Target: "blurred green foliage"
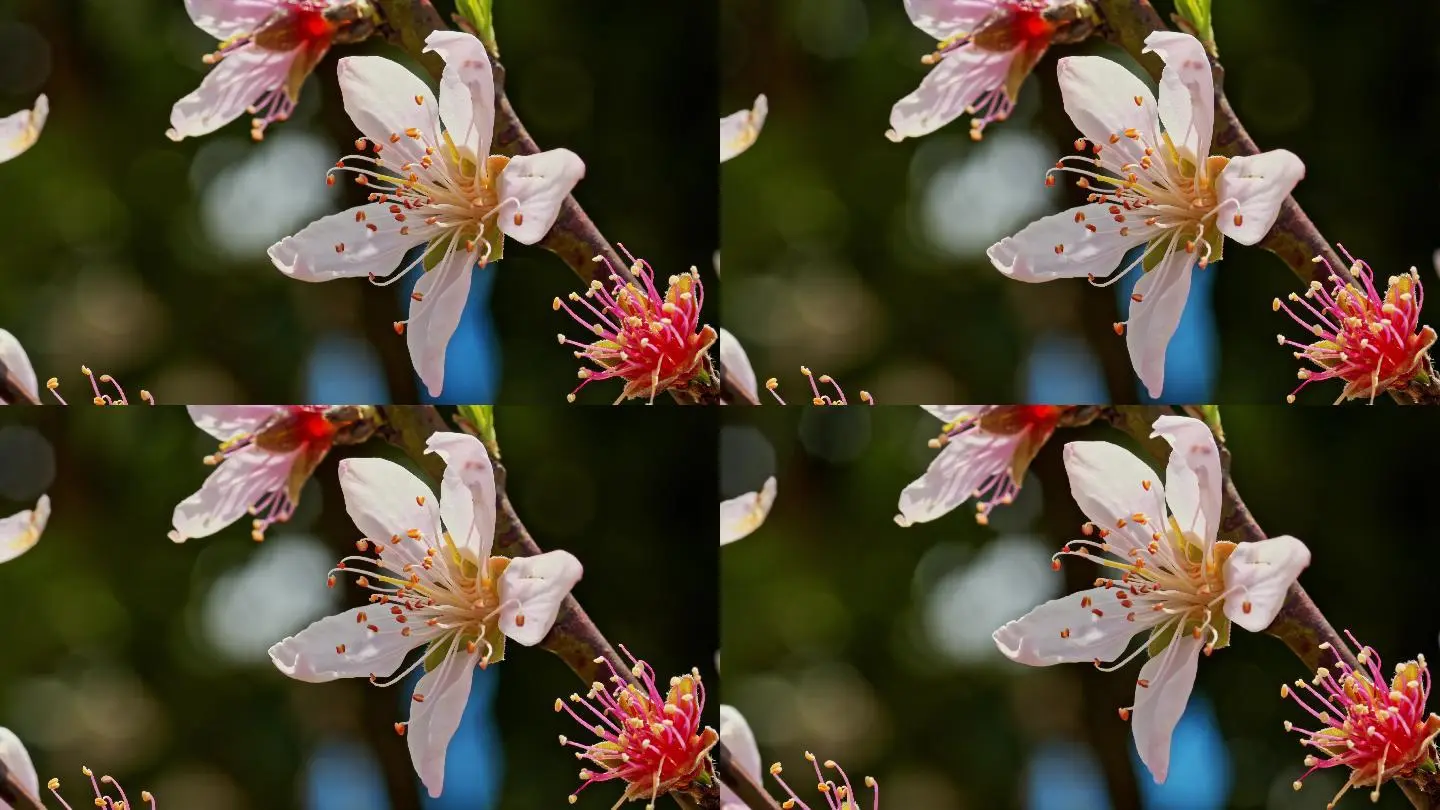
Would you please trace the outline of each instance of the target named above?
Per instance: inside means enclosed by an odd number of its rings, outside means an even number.
[[[1010,662],[996,651],[989,633],[1049,597],[1092,585],[1099,568],[1068,559],[1061,574],[1050,571],[1048,556],[1078,534],[1084,517],[1071,498],[1061,459],[1062,444],[1075,440],[1109,440],[1136,449],[1126,435],[1105,424],[1059,431],[1040,453],[1015,504],[994,510],[989,527],[976,525],[971,504],[933,522],[900,529],[893,521],[900,491],[923,472],[936,452],[925,447],[940,423],[916,407],[726,410],[721,443],[721,498],[758,488],[768,474],[778,476],[778,496],[768,520],[756,533],[722,550],[722,622],[726,701],[746,714],[759,739],[764,764],[782,761],[792,785],[809,786],[804,750],[841,762],[854,778],[873,774],[882,786],[882,808],[1027,808],[1025,786],[1036,752],[1049,743],[1079,744],[1108,772],[1114,810],[1133,810],[1139,783],[1130,763],[1129,727],[1115,711],[1133,704],[1138,662],[1109,674],[1081,664],[1033,668]],[[1237,489],[1267,534],[1297,536],[1314,554],[1300,581],[1337,630],[1349,629],[1379,652],[1387,667],[1420,654],[1436,661],[1439,621],[1429,599],[1439,558],[1430,490],[1440,471],[1440,421],[1422,410],[1382,415],[1371,410],[1222,406]],[[1290,784],[1305,772],[1297,735],[1284,733],[1282,723],[1310,718],[1279,694],[1279,684],[1312,675],[1282,643],[1264,635],[1236,633],[1231,647],[1201,660],[1195,694],[1213,705],[1233,781],[1227,807],[1298,810],[1323,806],[1343,781],[1335,772],[1316,775],[1296,794]],[[1391,785],[1382,791],[1381,808],[1410,806]],[[1208,806],[1176,798],[1163,808]],[[1367,795],[1351,795],[1342,806],[1369,804]],[[1163,480],[1164,464],[1140,453]],[[1040,780],[1066,778],[1064,769],[1037,775]]]
[[[1134,402],[1139,393],[1121,341],[1110,330],[1117,318],[1115,289],[1095,290],[1078,280],[1026,285],[1000,276],[983,250],[1039,215],[1083,201],[1074,187],[1043,188],[1043,171],[1070,150],[1077,133],[1064,112],[1055,79],[1056,58],[1079,53],[1101,54],[1135,67],[1122,52],[1098,40],[1051,50],[1024,85],[1012,120],[991,125],[980,145],[971,142],[964,118],[925,138],[894,144],[884,138],[891,106],[915,88],[927,70],[919,61],[935,43],[910,23],[901,0],[723,0],[721,24],[723,63],[721,115],[749,105],[757,93],[768,94],[770,115],[755,147],[722,167],[726,326],[743,341],[759,377],[789,378],[802,363],[874,392],[881,403],[1021,401],[1028,352],[1039,334],[1052,330],[1088,344],[1101,360],[1111,401]],[[1433,279],[1435,172],[1385,169],[1373,156],[1406,154],[1440,119],[1440,97],[1433,92],[1439,60],[1431,38],[1416,35],[1440,24],[1435,4],[1407,3],[1366,11],[1337,0],[1215,2],[1214,25],[1229,97],[1261,149],[1288,148],[1306,161],[1307,175],[1294,194],[1325,235],[1370,261],[1381,279],[1418,265],[1424,279]],[[1274,342],[1276,333],[1303,334],[1287,317],[1270,312],[1271,300],[1301,288],[1287,267],[1265,251],[1234,246],[1214,271],[1220,371],[1212,400],[1278,404],[1292,387],[1297,363]],[[1009,216],[1019,198],[1041,207]],[[1169,19],[1174,3],[1158,0],[1155,5]]]
[[[343,110],[334,70],[338,57],[377,53],[419,68],[381,40],[333,49],[308,81],[293,119],[271,127],[263,144],[252,144],[245,119],[209,136],[175,144],[166,139],[170,108],[206,75],[200,58],[217,44],[190,23],[181,0],[8,0],[0,6],[0,114],[30,107],[41,91],[50,96],[51,117],[37,146],[0,168],[0,177],[10,192],[0,230],[6,252],[0,290],[0,325],[15,333],[27,348],[41,378],[72,375],[82,362],[149,389],[166,402],[294,402],[304,400],[303,364],[320,335],[339,335],[370,345],[383,361],[394,402],[417,401],[404,342],[390,324],[401,317],[397,288],[373,288],[358,279],[310,285],[289,280],[271,266],[264,248],[321,215],[364,201],[362,191],[346,183],[326,190],[323,171],[353,149],[357,132]],[[714,42],[714,13],[635,0],[601,3],[529,0],[498,4],[495,23],[513,103],[541,148],[568,147],[585,159],[588,173],[574,193],[605,235],[651,260],[662,276],[698,265],[707,273],[718,241],[713,141],[714,55],[696,42]],[[504,358],[500,402],[560,403],[574,385],[577,362],[554,336],[577,326],[549,304],[582,285],[562,261],[540,249],[512,245],[499,269],[491,304]],[[449,19],[455,4],[441,0],[435,4]]]
[[[264,648],[314,619],[362,601],[355,587],[325,588],[325,568],[353,549],[359,534],[345,513],[335,474],[337,458],[370,454],[409,463],[380,439],[331,453],[306,488],[293,521],[272,527],[263,545],[252,543],[244,520],[214,536],[176,546],[166,538],[172,508],[198,487],[209,470],[199,461],[216,446],[178,407],[0,409],[0,515],[31,507],[41,492],[49,492],[55,511],[37,547],[0,568],[0,585],[13,605],[0,658],[0,721],[26,740],[42,780],[59,775],[72,803],[81,796],[80,765],[116,775],[134,797],[142,787],[156,792],[161,808],[302,808],[304,769],[320,744],[342,739],[374,753],[396,796],[391,810],[415,810],[419,789],[402,739],[391,728],[410,704],[406,686],[380,689],[354,679],[319,685],[288,680],[270,665]],[[500,407],[494,412],[513,504],[542,548],[570,550],[586,567],[574,594],[605,635],[653,664],[662,678],[698,667],[712,685],[718,637],[714,530],[696,522],[692,494],[713,477],[715,419],[670,411]],[[556,744],[557,735],[586,736],[569,717],[553,712],[553,700],[587,688],[556,657],[512,644],[505,661],[489,672],[500,679],[493,707],[504,763],[499,809],[555,807],[578,785],[574,754]],[[602,788],[587,790],[583,806],[606,806],[618,797]],[[255,637],[254,627],[286,622],[293,622],[269,642]],[[672,440],[660,443],[613,440],[658,429]],[[285,569],[317,558],[320,566],[310,577]]]

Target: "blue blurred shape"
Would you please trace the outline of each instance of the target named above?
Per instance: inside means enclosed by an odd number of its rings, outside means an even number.
[[[1099,362],[1090,348],[1083,340],[1068,332],[1051,330],[1043,333],[1035,340],[1025,370],[1025,402],[1034,403],[1097,404],[1108,402],[1108,395]]]
[[[1176,728],[1172,739],[1169,772],[1165,784],[1156,784],[1140,760],[1132,742],[1131,746],[1132,760],[1141,790],[1143,806],[1148,810],[1218,810],[1225,807],[1232,787],[1233,775],[1227,747],[1221,734],[1212,704],[1202,695],[1196,693],[1191,696],[1185,712]]]
[[[305,402],[331,404],[383,403],[392,401],[385,380],[384,371],[378,356],[372,346],[355,336],[345,332],[330,332],[321,336],[310,353],[305,370]]]
[[[1051,740],[1040,745],[1032,755],[1026,771],[1026,810],[1110,810],[1111,806],[1103,775],[1093,753],[1086,747],[1070,741]]]
[[[421,794],[425,810],[491,810],[499,805],[504,767],[503,745],[492,710],[498,683],[499,667],[475,671],[470,695],[460,724],[447,749],[444,788],[441,798],[430,798],[417,777],[416,788]],[[420,676],[418,672],[408,680],[403,692],[402,711],[408,713],[412,705],[411,694]]]
[[[306,791],[305,807],[309,810],[389,810],[390,804],[381,766],[367,748],[349,740],[333,739],[322,744],[310,761],[305,777]]]
[[[1211,262],[1205,270],[1192,269],[1190,291],[1182,317],[1167,349],[1164,388],[1160,399],[1150,398],[1137,377],[1136,390],[1141,402],[1198,403],[1211,402],[1214,385],[1218,350],[1216,328],[1213,311],[1213,289],[1220,262]],[[1137,268],[1115,285],[1120,312],[1128,312],[1132,304],[1130,297],[1142,274]],[[1143,246],[1126,255],[1122,268],[1137,259]]]
[[[422,403],[494,404],[499,381],[500,361],[497,350],[498,340],[489,312],[489,301],[500,262],[491,262],[485,268],[472,270],[469,297],[459,324],[447,347],[444,389],[439,397],[431,397],[416,375],[416,383]],[[411,272],[397,284],[401,311],[408,313],[411,302],[411,295],[422,274],[418,269]],[[409,263],[418,257],[418,249],[408,254],[405,261]]]

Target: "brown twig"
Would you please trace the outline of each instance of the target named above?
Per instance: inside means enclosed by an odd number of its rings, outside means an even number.
[[[741,767],[723,743],[717,744],[717,770],[720,780],[734,792],[751,810],[781,810],[781,806],[770,796],[756,780]]]

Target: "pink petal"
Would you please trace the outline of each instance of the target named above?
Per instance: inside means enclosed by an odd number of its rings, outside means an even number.
[[[761,758],[753,732],[741,713],[730,705],[721,704],[719,717],[720,723],[720,737],[728,752],[735,760],[741,771],[751,776],[757,784],[762,783]],[[732,805],[743,810],[749,809],[723,782],[720,789],[722,810]]]
[[[1134,294],[1142,297],[1141,302],[1131,302],[1126,329],[1126,341],[1132,364],[1151,397],[1159,397],[1163,389],[1166,351],[1184,310],[1190,287],[1191,268],[1195,262],[1195,255],[1176,248],[1169,257],[1164,259],[1153,269],[1145,273],[1135,286]]]
[[[39,400],[38,383],[35,372],[27,354],[15,336],[7,330],[0,329],[0,359],[18,384],[35,399]],[[3,399],[0,399],[0,404],[6,404]]]
[[[479,659],[479,653],[465,654],[462,647],[454,647],[437,668],[426,673],[416,685],[415,695],[424,697],[423,702],[413,702],[406,737],[413,764],[432,798],[440,796],[443,789],[447,747],[460,723],[471,689],[472,677]]]
[[[1223,234],[1244,245],[1255,245],[1269,232],[1278,217],[1281,205],[1305,174],[1304,164],[1297,156],[1287,150],[1272,150],[1257,155],[1232,158],[1219,177],[1216,191],[1221,202],[1217,214],[1217,225]]]
[[[1132,730],[1141,760],[1150,771],[1156,783],[1163,783],[1167,777],[1173,731],[1185,709],[1193,687],[1200,652],[1205,642],[1196,639],[1189,633],[1181,633],[1158,657],[1150,659],[1141,669],[1139,679],[1147,683],[1146,687],[1137,686],[1136,701],[1132,715]]]
[[[1175,415],[1163,415],[1154,422],[1152,437],[1163,437],[1172,447],[1166,474],[1165,492],[1170,511],[1182,531],[1191,533],[1202,541],[1207,549],[1212,545],[1218,532],[1221,514],[1221,494],[1222,482],[1218,452],[1211,429],[1201,420]]]
[[[505,636],[525,646],[532,646],[541,642],[555,622],[562,603],[583,575],[583,566],[573,555],[565,551],[551,551],[536,556],[515,558],[508,564],[499,581],[499,592],[502,602],[499,625]]]
[[[498,178],[498,192],[502,203],[497,214],[499,228],[506,235],[524,244],[535,244],[546,235],[558,217],[562,203],[585,173],[584,163],[576,154],[566,149],[555,149],[532,155],[524,155],[513,157]]]
[[[438,502],[427,485],[399,464],[376,458],[352,458],[343,460],[338,464],[338,475],[348,514],[364,536],[383,547],[382,558],[390,568],[398,569],[406,563],[418,563],[425,555],[426,543],[437,543],[442,535]],[[418,542],[405,537],[412,528],[421,534]],[[403,539],[398,543],[388,542],[397,535]]]
[[[448,31],[434,31],[427,37],[424,52],[436,52],[446,61],[440,84],[440,116],[445,128],[457,145],[468,148],[479,161],[488,156],[494,130],[495,112],[495,98],[492,69],[485,47],[477,38],[467,33]]]
[[[195,91],[176,102],[172,109],[167,136],[176,141],[213,132],[239,117],[268,91],[283,87],[291,64],[297,52],[279,52],[248,46],[232,52],[212,68]]]
[[[37,98],[33,109],[18,112],[0,119],[0,162],[8,161],[26,151],[37,142],[48,117],[49,105],[47,96],[43,94]]]
[[[1036,220],[1011,237],[1007,237],[991,246],[986,252],[996,269],[1008,277],[1027,282],[1043,282],[1061,278],[1103,278],[1114,272],[1128,251],[1145,242],[1158,232],[1158,228],[1147,226],[1138,218],[1129,222],[1127,234],[1122,236],[1106,204],[1089,204]],[[1084,226],[1088,223],[1098,227],[1093,234]],[[1057,245],[1063,249],[1057,253]]]
[[[721,502],[719,506],[720,536],[720,545],[725,545],[743,538],[752,533],[762,525],[773,505],[777,492],[777,481],[772,475],[765,482],[760,491],[747,493]]]
[[[749,394],[752,399],[758,400],[758,382],[745,350],[738,340],[722,326],[719,331],[721,371],[727,376],[732,378],[740,388]]]
[[[300,681],[318,683],[344,678],[387,677],[399,669],[409,651],[423,644],[438,631],[417,624],[408,636],[400,634],[406,625],[391,620],[388,614],[381,616],[374,606],[369,606],[367,620],[361,621],[360,616],[368,607],[359,607],[318,620],[294,636],[287,637],[269,648],[270,659],[283,674]],[[369,630],[370,616],[374,617],[374,625],[380,628],[379,633]],[[336,652],[343,647],[344,653]]]
[[[186,11],[195,25],[218,40],[226,40],[239,34],[250,33],[275,11],[286,4],[280,0],[185,0]]]
[[[1168,31],[1155,31],[1146,38],[1144,52],[1158,54],[1164,62],[1159,92],[1159,114],[1166,131],[1175,143],[1189,152],[1188,158],[1198,165],[1208,157],[1214,126],[1214,98],[1212,68],[1203,46],[1196,38],[1188,34]]]
[[[1063,456],[1073,498],[1090,521],[1109,532],[1104,541],[1115,547],[1117,556],[1126,557],[1131,550],[1147,548],[1157,527],[1165,520],[1165,488],[1154,471],[1128,450],[1112,443],[1099,441],[1077,441],[1066,443]],[[1134,518],[1137,513],[1147,518],[1144,524]]]
[[[993,52],[970,46],[965,46],[948,54],[928,72],[917,89],[893,105],[890,117],[891,131],[886,135],[893,141],[928,134],[944,126],[964,114],[985,92],[1003,87],[1015,52]]]
[[[220,442],[226,442],[240,435],[254,432],[271,419],[286,410],[283,406],[265,405],[223,405],[213,406],[193,405],[187,407],[187,411],[194,424]]]
[[[0,563],[15,559],[36,545],[48,522],[51,512],[51,504],[48,495],[41,495],[34,510],[25,510],[0,520]]]
[[[914,25],[938,40],[944,40],[953,35],[971,31],[988,15],[1001,5],[997,0],[905,0],[905,9]]]
[[[271,246],[267,252],[275,267],[288,276],[302,281],[321,282],[342,278],[387,276],[396,270],[407,251],[439,234],[439,228],[416,221],[404,235],[394,226],[388,203],[370,203],[316,220],[292,236],[287,236]],[[366,223],[376,224],[379,230],[371,231]]]
[[[1061,58],[1058,63],[1058,76],[1065,109],[1074,124],[1089,141],[1102,147],[1102,159],[1110,166],[1138,162],[1144,155],[1145,143],[1160,143],[1156,101],[1148,86],[1130,71],[1116,62],[1102,57],[1077,56]],[[1138,141],[1124,135],[1127,129],[1135,129],[1142,137]],[[1119,135],[1117,142],[1111,143],[1111,135]],[[1135,103],[1136,97],[1141,99],[1140,106]]]
[[[428,86],[410,71],[388,58],[372,56],[356,56],[339,59],[337,73],[345,110],[357,128],[371,141],[381,145],[383,157],[388,165],[397,166],[407,162],[419,162],[424,155],[425,143],[441,143],[438,105]],[[418,130],[422,138],[412,138],[405,133],[410,129]],[[400,137],[392,142],[392,136]]]
[[[1302,541],[1287,535],[1256,542],[1239,543],[1225,563],[1224,574],[1226,589],[1225,614],[1237,625],[1252,632],[1261,632],[1271,624],[1282,607],[1290,586],[1310,563],[1311,554]]]
[[[758,138],[768,114],[768,98],[761,93],[755,100],[751,109],[738,111],[720,119],[719,124],[719,162],[723,163],[741,154],[753,145]]]
[[[426,444],[426,453],[437,453],[446,463],[442,481],[440,510],[444,524],[458,548],[476,564],[483,566],[490,556],[494,538],[496,514],[496,488],[494,471],[486,448],[478,438],[465,433],[439,432],[431,435]]]
[[[26,789],[31,796],[39,797],[38,776],[27,750],[17,736],[7,728],[0,726],[0,760],[8,771],[13,774],[20,785]],[[7,803],[0,801],[0,807],[9,808]]]
[[[1133,636],[1162,621],[1166,616],[1151,610],[1136,610],[1134,622],[1126,618],[1133,613],[1117,603],[1117,589],[1092,588],[1041,604],[1019,619],[1009,622],[994,632],[993,638],[1002,654],[1011,660],[1031,666],[1047,666],[1061,663],[1114,661],[1124,654]]]
[[[176,506],[172,518],[174,528],[169,537],[176,542],[212,535],[246,515],[251,506],[266,494],[284,488],[295,454],[274,454],[255,449],[237,452],[220,463],[197,492]]]
[[[447,346],[461,319],[471,289],[471,268],[476,260],[476,255],[458,245],[452,253],[418,281],[413,292],[422,298],[411,302],[406,337],[412,364],[431,396],[439,396],[443,390]]]
[[[947,514],[969,499],[986,480],[1008,471],[1014,452],[1024,434],[1005,435],[993,434],[976,428],[951,439],[933,460],[923,475],[905,487],[899,496],[897,523],[902,526],[931,521]]]
[[[920,405],[922,409],[945,424],[949,424],[968,417],[976,417],[988,406],[966,405]]]

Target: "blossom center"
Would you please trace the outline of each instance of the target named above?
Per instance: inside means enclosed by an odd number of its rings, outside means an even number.
[[[1043,49],[1049,42],[1056,30],[1055,26],[1045,18],[1043,13],[1047,3],[1042,0],[1007,0],[983,19],[969,39],[979,49],[995,52],[1007,52],[1019,47]]]

